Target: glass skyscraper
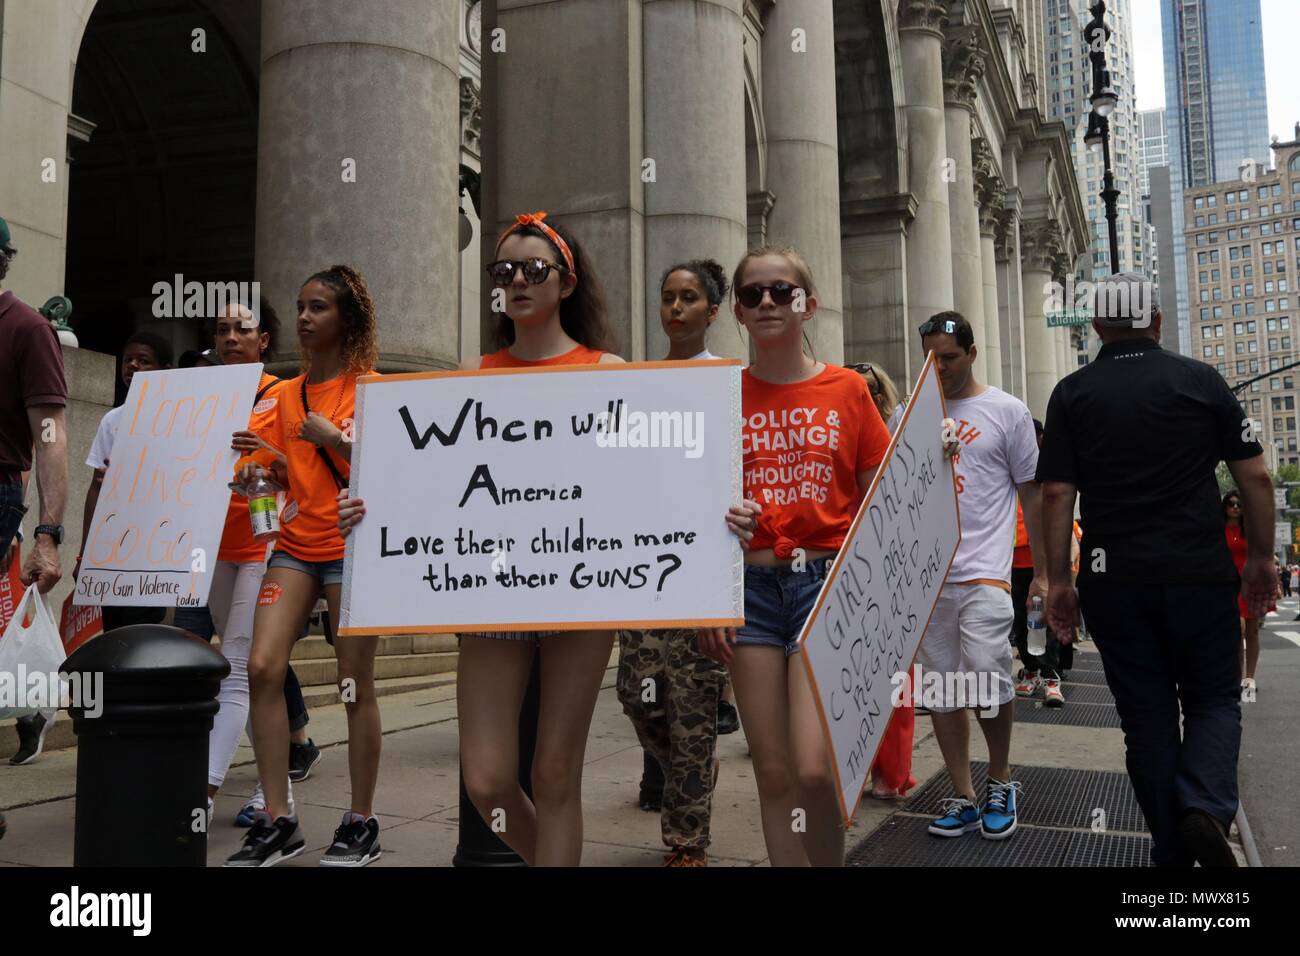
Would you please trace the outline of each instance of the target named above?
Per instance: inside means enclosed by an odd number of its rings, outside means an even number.
[[[1190,354],[1186,245],[1184,237],[1183,190],[1241,177],[1243,167],[1251,161],[1267,163],[1270,155],[1260,0],[1161,0],[1167,126],[1174,233],[1172,262],[1176,276],[1180,351]]]

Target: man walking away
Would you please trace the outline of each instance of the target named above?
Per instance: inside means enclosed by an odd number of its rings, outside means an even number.
[[[1152,859],[1157,866],[1236,866],[1226,834],[1238,808],[1237,763],[1240,738],[1240,634],[1236,596],[1239,585],[1248,607],[1259,615],[1278,587],[1271,562],[1273,495],[1254,427],[1221,377],[1209,366],[1159,347],[1161,317],[1149,278],[1124,272],[1101,281],[1097,290],[1093,326],[1103,344],[1097,359],[1060,381],[1050,397],[1037,475],[1043,486],[1049,580],[1048,619],[1059,634],[1077,623],[1080,609],[1099,650],[1125,735],[1128,771],[1153,838]],[[1239,581],[1225,541],[1214,469],[1225,460],[1241,493],[1250,550]],[[1082,557],[1077,592],[1070,582],[1069,547],[1075,494],[1081,495]]]

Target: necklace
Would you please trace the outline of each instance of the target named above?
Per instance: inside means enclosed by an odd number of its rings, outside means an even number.
[[[355,377],[351,372],[338,377],[340,384],[338,398],[329,419],[333,421],[337,415],[347,391],[348,380]],[[307,376],[303,375],[300,386],[301,399],[305,417],[309,415],[312,411],[307,398]]]

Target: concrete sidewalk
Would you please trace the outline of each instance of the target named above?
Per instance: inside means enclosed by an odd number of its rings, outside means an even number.
[[[449,866],[457,843],[457,731],[454,675],[436,687],[381,699],[385,737],[375,808],[383,828],[381,866]],[[639,811],[637,800],[643,753],[616,698],[612,666],[601,690],[587,748],[584,787],[585,829],[584,866],[657,866],[663,861],[658,814]],[[0,805],[8,819],[8,834],[0,843],[0,865],[68,866],[72,864],[76,750],[50,752],[28,767],[0,766]],[[309,850],[284,866],[315,866],[349,804],[345,717],[342,704],[313,709],[309,732],[324,752],[310,779],[294,786],[295,799]],[[710,856],[712,865],[752,866],[766,864],[755,782],[743,732],[720,738],[721,771],[714,800]],[[1119,729],[1018,723],[1013,736],[1013,765],[1124,772],[1124,747]],[[233,817],[253,790],[257,779],[251,748],[242,745],[216,805],[209,846],[209,865],[218,865],[237,849],[245,831],[232,825]],[[942,760],[927,718],[917,718],[913,770],[919,788],[943,769]],[[850,849],[900,808],[900,804],[864,798],[845,842]],[[972,732],[972,760],[986,760],[981,734]],[[123,827],[139,826],[139,819],[120,821]]]

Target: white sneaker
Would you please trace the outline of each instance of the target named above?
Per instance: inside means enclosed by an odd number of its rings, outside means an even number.
[[[236,826],[249,827],[253,825],[256,813],[266,811],[266,804],[262,786],[259,780],[254,793],[237,815],[234,822]],[[293,796],[292,782],[288,781],[288,792],[289,816],[296,816],[296,808]]]

